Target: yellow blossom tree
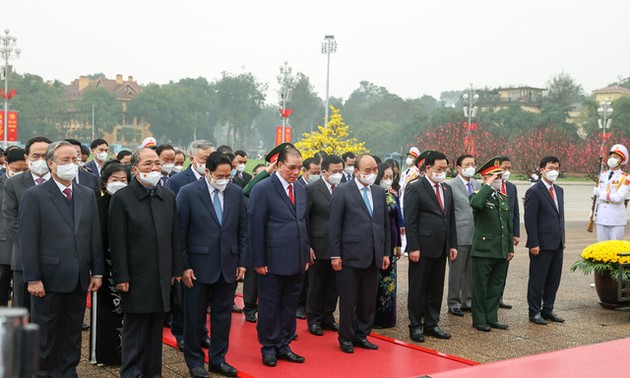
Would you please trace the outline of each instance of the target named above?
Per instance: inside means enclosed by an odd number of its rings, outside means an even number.
[[[369,152],[365,147],[364,142],[359,142],[354,138],[349,138],[349,126],[345,124],[339,110],[330,105],[331,112],[330,119],[326,127],[318,126],[318,131],[303,134],[301,140],[295,143],[295,147],[300,151],[304,159],[312,157],[319,151],[323,151],[330,155],[332,154],[340,156],[346,152],[352,152],[357,155]]]

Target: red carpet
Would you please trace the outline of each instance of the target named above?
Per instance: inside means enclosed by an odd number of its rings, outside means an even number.
[[[502,378],[507,376],[511,378],[550,377],[558,378],[593,377],[629,377],[630,373],[626,364],[630,347],[630,338],[614,341],[566,349],[470,367],[431,375],[432,378],[452,378],[456,377],[477,378]]]
[[[310,377],[325,378],[342,376],[347,377],[407,377],[429,375],[475,365],[474,362],[451,356],[382,336],[375,335],[369,339],[380,347],[377,351],[372,351],[355,348],[355,354],[346,354],[340,351],[336,333],[327,331],[321,338],[308,333],[306,321],[298,320],[298,339],[291,343],[292,350],[298,354],[305,356],[306,360],[302,365],[279,360],[277,367],[271,368],[262,365],[260,350],[256,332],[256,324],[245,322],[243,314],[233,314],[230,338],[230,348],[226,357],[227,362],[239,369],[239,377],[295,377],[306,378]],[[168,329],[164,328],[164,342],[175,347],[175,340]],[[240,296],[236,302],[242,302]]]

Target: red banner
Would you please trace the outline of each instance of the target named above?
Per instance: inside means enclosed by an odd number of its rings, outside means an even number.
[[[9,115],[7,125],[8,132],[8,136],[7,141],[12,142],[17,142],[18,138],[18,112],[14,111],[9,111],[8,113]],[[4,111],[0,111],[0,141],[4,141]]]
[[[291,126],[285,126],[284,129],[284,139],[283,141],[282,135],[282,131],[283,127],[282,126],[278,126],[276,127],[275,140],[275,145],[278,145],[285,142],[291,142],[292,134],[292,130]]]

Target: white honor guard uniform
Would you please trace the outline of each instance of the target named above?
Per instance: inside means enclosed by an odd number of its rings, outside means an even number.
[[[404,164],[408,167],[402,172],[399,183],[400,188],[399,193],[399,198],[401,213],[403,212],[404,191],[407,185],[411,182],[417,179],[419,175],[419,169],[414,163],[421,152],[415,147],[411,147],[409,151],[407,159]]]
[[[613,240],[622,240],[624,236],[624,232],[627,222],[625,201],[627,193],[630,189],[630,176],[625,172],[619,169],[611,169],[600,174],[598,186],[595,190],[598,200],[596,217],[596,221],[598,241]],[[628,163],[628,151],[623,145],[617,144],[612,147],[609,154],[609,160],[616,155],[622,159],[614,168],[624,165]]]

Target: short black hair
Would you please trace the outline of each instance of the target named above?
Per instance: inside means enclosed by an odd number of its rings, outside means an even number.
[[[224,145],[222,145],[217,148],[217,152],[222,153],[220,154],[232,153],[232,149],[230,146]]]
[[[322,164],[322,170],[327,171],[328,171],[330,163],[331,164],[336,164],[341,163],[343,167],[345,164],[343,160],[339,156],[335,155],[328,155],[323,159]]]
[[[558,158],[554,156],[544,156],[540,162],[539,167],[540,169],[544,169],[548,163],[558,163],[560,166],[560,162]]]
[[[321,164],[326,157],[330,155],[324,151],[318,151],[314,156],[320,163]]]
[[[121,150],[116,156],[116,157],[118,160],[122,160],[123,158],[127,156],[132,155],[132,152],[128,150]]]
[[[82,145],[79,141],[75,139],[68,138],[64,140],[67,142],[68,142],[73,145],[76,146],[82,147]]]
[[[184,156],[186,159],[186,154],[183,150],[179,149],[177,149],[175,153],[176,155],[176,156],[180,154]]]
[[[234,161],[236,158],[235,154],[231,152],[229,152],[222,154],[225,155],[230,161],[230,162]]]
[[[16,146],[11,146],[13,147],[8,148],[6,152],[6,159],[9,164],[16,161],[24,161],[25,159],[25,150],[22,149]]]
[[[298,149],[288,147],[280,150],[277,161],[281,162],[286,163],[287,157],[290,155],[298,156],[301,158],[302,156]]]
[[[82,156],[83,155],[88,155],[89,157],[90,153],[90,149],[87,146],[82,144],[81,147]]]
[[[380,157],[376,155],[371,155],[375,160],[377,164],[378,165],[382,164],[382,161]]]
[[[30,148],[34,143],[38,143],[42,142],[44,143],[51,144],[52,142],[51,140],[46,137],[40,136],[35,136],[37,137],[33,137],[28,140],[25,146],[25,151],[27,155],[30,153]]]
[[[349,158],[353,159],[357,157],[356,156],[353,152],[348,151],[350,152],[345,152],[342,156],[342,160],[343,158],[344,162]]]
[[[508,156],[504,155],[498,157],[500,161],[500,163],[502,163],[506,161],[511,162],[511,160]]]
[[[236,150],[234,153],[235,156],[247,157],[247,153],[243,150]]]
[[[98,180],[98,185],[101,190],[106,190],[107,182],[111,175],[118,172],[125,172],[127,176],[127,182],[129,183],[131,180],[131,175],[129,170],[118,160],[110,160],[105,163],[101,171],[101,175]]]
[[[109,148],[109,146],[108,142],[101,138],[97,138],[91,142],[90,147],[92,149],[94,149],[103,144],[107,145]]]
[[[260,163],[258,164],[253,168],[252,172],[252,176],[254,176],[258,173],[255,172],[260,168],[262,167],[266,168],[267,166],[267,165],[263,163]]]
[[[459,156],[456,161],[456,166],[461,166],[462,163],[464,159],[471,158],[475,159],[474,158],[474,156],[470,154],[466,154]]]
[[[319,160],[314,157],[312,157],[305,159],[303,162],[303,167],[308,171],[311,167],[313,165],[320,165],[320,164]]]
[[[229,157],[217,151],[210,154],[206,162],[206,167],[210,172],[214,172],[218,167],[220,165],[226,164],[232,167],[232,163]]]
[[[425,160],[424,165],[426,166],[432,166],[434,165],[436,160],[446,160],[448,166],[449,162],[449,161],[443,153],[436,151],[430,153],[429,154]]]
[[[157,146],[156,150],[155,150],[159,157],[163,151],[166,151],[171,150],[175,152],[175,148],[172,145],[168,144],[162,144],[158,146]]]
[[[393,174],[393,169],[391,165],[387,163],[382,163],[378,165],[378,172],[375,180],[375,184],[378,185],[379,185],[384,175],[384,173],[387,169],[391,169]]]

